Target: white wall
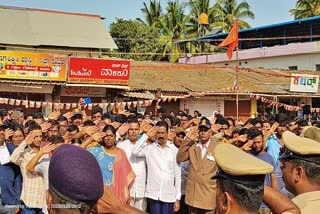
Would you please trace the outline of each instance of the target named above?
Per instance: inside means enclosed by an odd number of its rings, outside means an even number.
[[[259,67],[271,69],[288,69],[289,66],[298,66],[298,70],[310,70],[315,71],[316,69],[316,64],[320,64],[320,54],[315,54],[310,53],[310,54],[297,55],[285,56],[281,56],[264,58],[250,59],[242,60],[238,61],[241,62],[241,67],[259,68]],[[214,65],[219,66],[224,66],[228,63],[228,66],[232,66],[235,65],[235,62],[215,62]]]
[[[188,108],[189,110],[189,114],[192,115],[195,110],[198,110],[202,115],[203,116],[210,117],[214,111],[216,111],[220,110],[220,114],[224,115],[224,100],[223,98],[211,97],[202,97],[198,98],[191,98],[183,99],[180,103],[180,109],[185,110],[183,109]]]

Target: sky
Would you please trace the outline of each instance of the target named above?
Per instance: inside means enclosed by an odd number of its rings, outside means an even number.
[[[143,15],[140,9],[143,7],[143,2],[149,2],[149,0],[77,0],[0,0],[0,5],[36,8],[63,11],[68,12],[87,13],[100,15],[105,18],[105,23],[107,27],[118,18],[131,19],[142,18]],[[287,12],[295,6],[295,0],[245,0],[250,4],[255,15],[255,20],[246,20],[253,27],[261,26],[293,20],[293,17]],[[168,0],[161,0],[162,4],[165,6]]]

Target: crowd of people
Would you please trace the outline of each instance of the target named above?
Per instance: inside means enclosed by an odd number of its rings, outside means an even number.
[[[58,213],[131,213],[169,214],[259,213],[263,214],[274,213],[315,213],[320,206],[320,130],[318,121],[310,121],[300,118],[290,121],[287,115],[282,113],[276,115],[268,120],[264,118],[252,118],[242,123],[238,123],[232,118],[225,118],[217,112],[210,117],[202,117],[198,110],[192,116],[182,111],[175,113],[155,115],[147,113],[143,115],[132,111],[125,111],[118,114],[104,113],[102,108],[95,106],[89,116],[85,113],[83,100],[79,100],[78,108],[63,114],[55,110],[45,119],[42,113],[27,114],[21,109],[0,109],[0,180],[1,194],[0,213],[12,214],[17,213],[27,214]]]

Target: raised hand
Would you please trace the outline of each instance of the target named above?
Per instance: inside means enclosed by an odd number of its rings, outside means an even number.
[[[51,124],[47,122],[45,122],[40,125],[42,130],[42,133],[46,133],[48,130],[49,129],[51,128]]]
[[[14,131],[12,129],[8,128],[6,129],[5,130],[5,134],[4,132],[5,136],[5,140],[7,140],[13,135]]]
[[[195,126],[198,126],[200,122],[200,119],[196,118],[193,118],[192,121]]]
[[[67,118],[69,121],[74,115],[74,113],[72,112],[68,112],[62,115]]]
[[[53,111],[50,115],[49,113],[48,119],[53,120],[57,120],[60,115],[61,115],[60,112],[56,111]]]
[[[212,124],[211,126],[211,130],[215,133],[219,132],[219,129],[221,129],[221,124]]]
[[[242,142],[246,142],[247,140],[247,134],[242,135],[238,136],[238,141]]]
[[[243,151],[247,152],[251,151],[251,147],[253,143],[253,140],[249,140],[248,142],[244,144],[241,148]]]
[[[229,130],[224,130],[224,135],[227,136],[231,136],[232,134],[232,130],[228,129]]]
[[[143,122],[140,127],[141,132],[146,133],[153,127],[151,124],[144,122]]]
[[[151,130],[150,128],[146,134],[148,137],[149,138],[154,139],[159,129],[160,128],[155,126],[151,128]]]
[[[61,137],[63,137],[65,144],[70,144],[71,143],[70,140],[70,133],[68,131]]]
[[[56,145],[51,143],[48,144],[44,146],[44,147],[40,149],[40,152],[43,154],[48,154],[54,150],[56,149]]]
[[[31,131],[25,139],[26,143],[29,145],[31,145],[33,142],[36,135],[35,131]]]
[[[96,133],[92,136],[94,141],[97,142],[103,141],[102,140],[106,135],[107,134],[103,132],[99,132],[97,133]]]
[[[86,127],[86,134],[89,134],[87,135],[92,136],[96,133],[100,131],[100,129],[98,127],[94,126],[88,126],[90,127]]]
[[[198,130],[194,129],[192,129],[191,131],[190,129],[190,133],[189,131],[187,135],[187,140],[193,142],[197,140],[198,138]]]
[[[117,131],[118,131],[118,132],[121,137],[126,135],[126,134],[128,131],[130,127],[129,123],[125,123],[119,127]]]
[[[276,131],[274,131],[278,128],[279,124],[279,123],[276,122],[271,126],[270,131],[271,134],[275,134]]]
[[[176,135],[176,131],[170,131],[168,135],[168,140],[172,142],[173,142],[174,138]]]
[[[113,122],[108,125],[110,125],[114,127],[116,129],[118,129],[119,128],[121,124],[118,122]]]
[[[243,127],[249,129],[253,127],[253,125],[249,123],[245,126]]]
[[[83,98],[80,98],[78,102],[78,106],[81,111],[84,107],[85,105],[85,102]]]

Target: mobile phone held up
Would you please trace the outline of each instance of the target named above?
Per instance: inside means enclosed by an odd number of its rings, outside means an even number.
[[[84,101],[85,105],[91,104],[91,100],[90,97],[86,97],[85,99],[84,97]]]

